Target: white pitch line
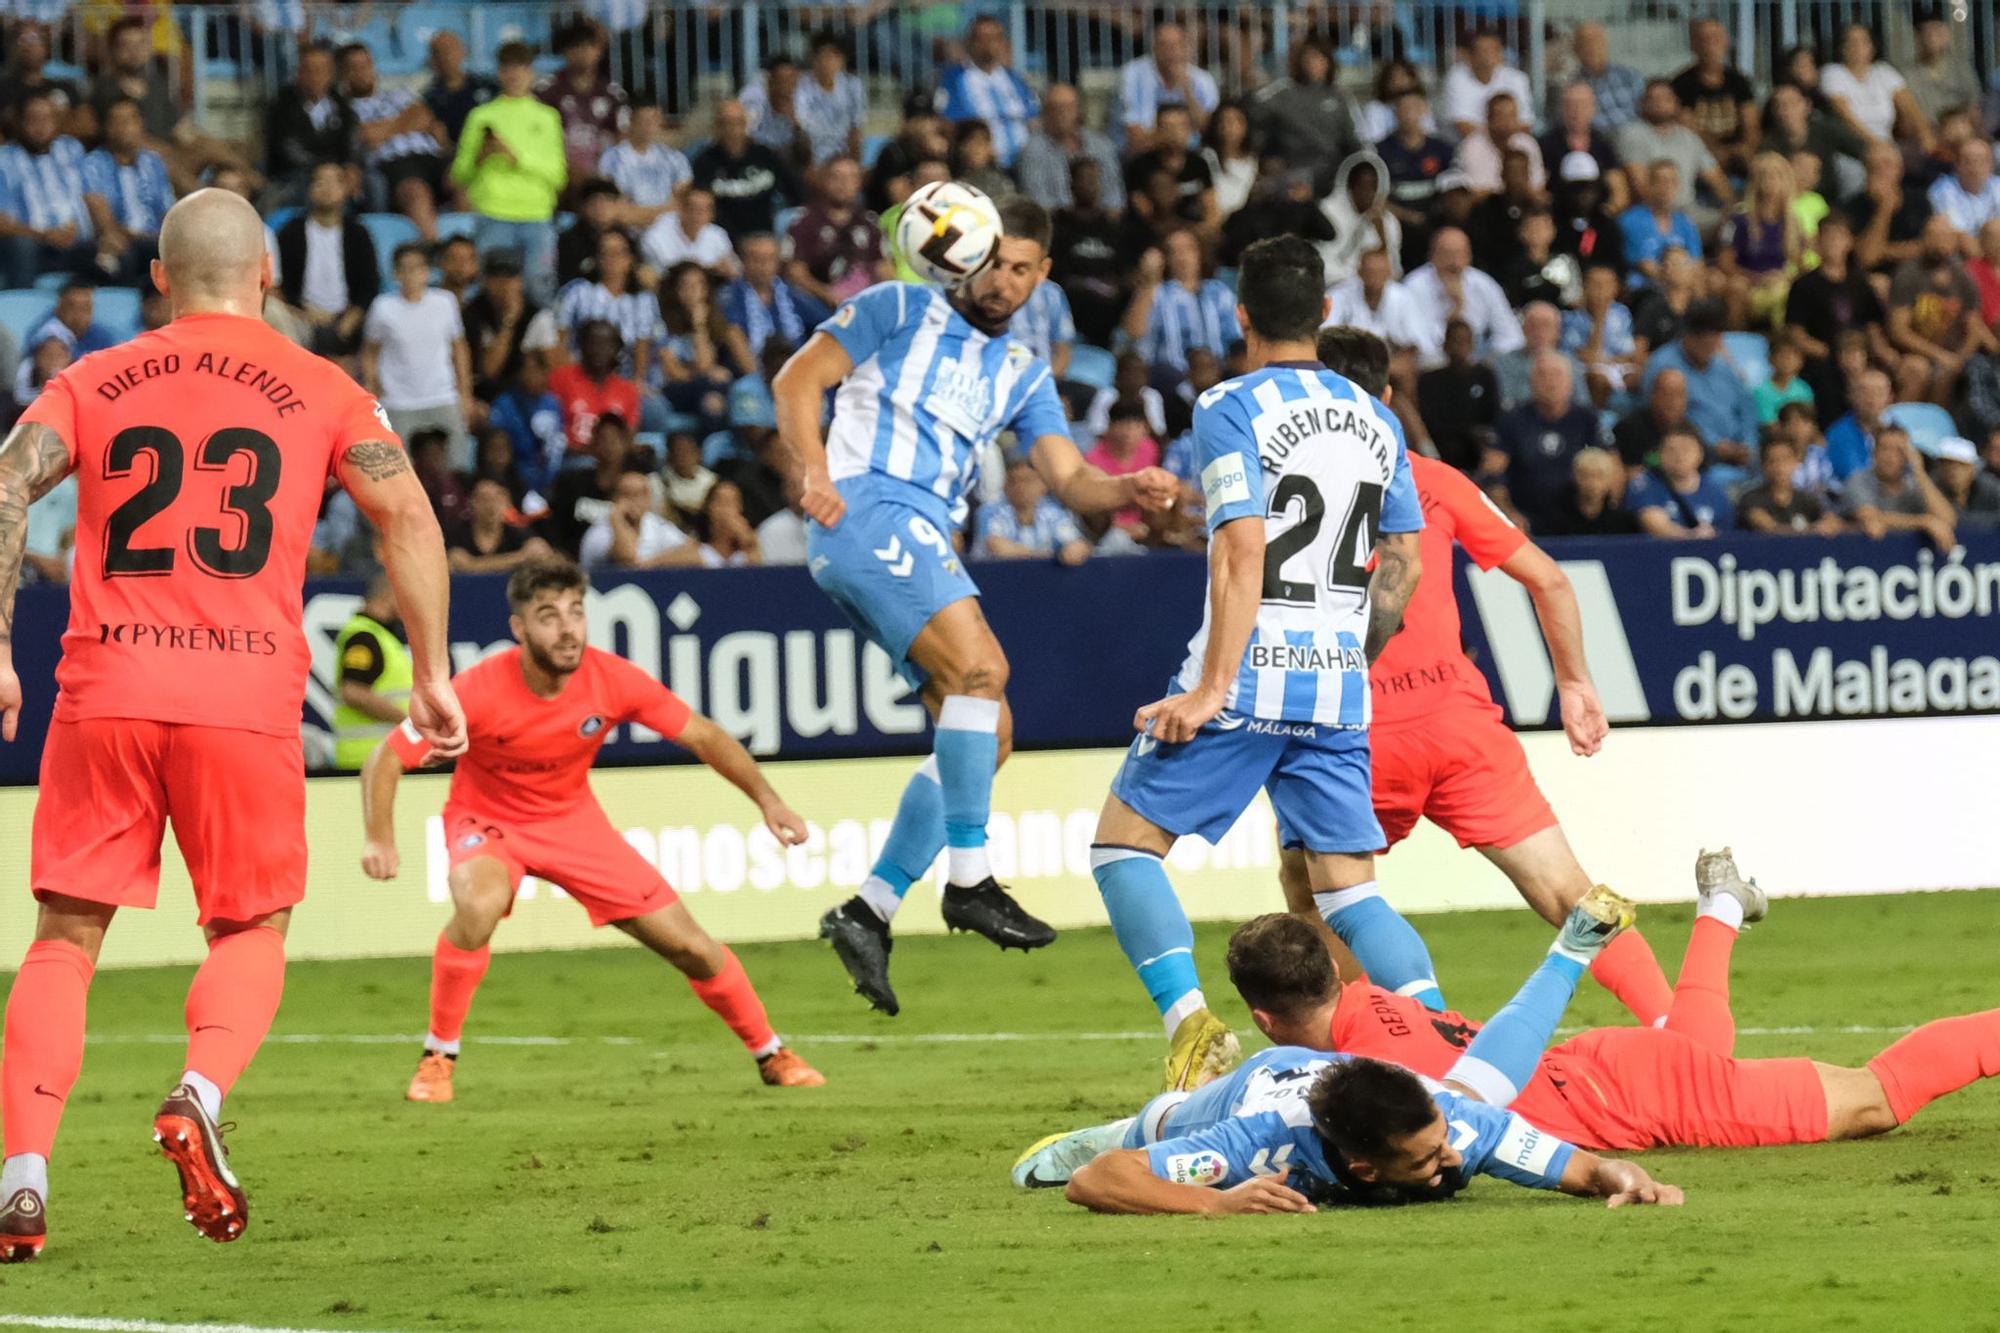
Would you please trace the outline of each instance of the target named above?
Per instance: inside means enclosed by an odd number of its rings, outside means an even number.
[[[77,1330],[83,1333],[348,1333],[342,1330],[322,1330],[238,1324],[194,1323],[171,1323],[145,1320],[73,1316],[40,1316],[0,1313],[0,1326],[54,1330]]]

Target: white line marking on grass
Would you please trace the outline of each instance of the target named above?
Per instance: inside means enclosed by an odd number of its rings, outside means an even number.
[[[346,1331],[305,1329],[255,1325],[202,1323],[170,1323],[147,1320],[70,1316],[40,1316],[0,1313],[0,1326],[56,1330],[78,1330],[84,1333],[346,1333]]]

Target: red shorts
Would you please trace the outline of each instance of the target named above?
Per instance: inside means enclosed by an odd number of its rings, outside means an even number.
[[[1644,1027],[1593,1029],[1549,1050],[1542,1066],[1559,1086],[1574,1124],[1566,1125],[1585,1145],[1628,1152],[1666,1146],[1742,1147],[1816,1143],[1826,1140],[1828,1119],[1824,1089],[1812,1060],[1801,1058],[1746,1060],[1721,1055],[1681,1033]],[[1517,1102],[1514,1108],[1540,1127],[1530,1110]]]
[[[31,885],[38,899],[50,893],[124,907],[155,906],[164,826],[169,819],[192,880],[200,920],[247,921],[289,907],[303,899],[306,884],[305,787],[300,737],[138,719],[94,718],[51,723],[42,756],[39,793],[32,828]]]
[[[1373,805],[1389,848],[1408,836],[1420,817],[1426,817],[1453,836],[1462,847],[1510,847],[1558,822],[1530,772],[1521,742],[1492,710],[1449,707],[1430,716],[1422,724],[1371,732]]]
[[[584,906],[596,927],[641,916],[678,901],[678,896],[654,866],[621,836],[594,800],[572,812],[552,819],[530,822],[513,822],[491,818],[467,808],[447,806],[443,816],[451,868],[481,857],[491,857],[506,867],[512,891],[527,874],[555,884]]]

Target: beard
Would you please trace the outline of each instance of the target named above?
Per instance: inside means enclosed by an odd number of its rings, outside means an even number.
[[[560,646],[553,652],[547,651],[532,642],[524,642],[522,646],[524,652],[539,670],[554,676],[563,676],[574,672],[580,664],[581,654],[581,644],[569,656],[571,660],[565,662],[557,660],[556,654],[561,651]]]
[[[1019,307],[1006,307],[1004,300],[996,296],[989,296],[982,301],[971,297],[969,286],[949,295],[950,304],[975,328],[989,336],[996,336],[1006,331]]]

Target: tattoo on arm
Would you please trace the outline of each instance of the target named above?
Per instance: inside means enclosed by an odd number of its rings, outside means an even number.
[[[1377,544],[1377,565],[1369,584],[1370,610],[1366,641],[1366,656],[1371,665],[1378,659],[1390,640],[1402,627],[1404,610],[1415,589],[1420,567],[1417,560],[1416,533],[1382,535]]]
[[[389,441],[372,440],[357,443],[349,447],[342,457],[343,464],[357,469],[370,481],[379,482],[410,470],[407,450]]]
[[[70,471],[70,456],[64,441],[53,429],[38,422],[19,425],[0,444],[0,647],[10,646],[15,597],[24,558],[27,514],[30,505],[54,487]]]

